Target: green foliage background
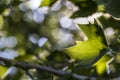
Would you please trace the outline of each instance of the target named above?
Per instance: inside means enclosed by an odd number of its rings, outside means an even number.
[[[20,61],[32,63],[45,66],[74,73],[88,77],[88,80],[93,76],[96,80],[117,79],[120,77],[120,35],[120,0],[68,0],[80,9],[75,12],[68,9],[72,7],[72,4],[67,7],[62,3],[58,5],[55,3],[63,0],[43,0],[39,5],[39,7],[33,10],[28,4],[29,0],[0,0],[0,56],[1,56],[15,60]],[[26,75],[24,71],[6,64],[2,61],[0,61],[0,80],[29,80],[30,77]],[[70,76],[61,77],[48,73],[44,71],[38,71],[31,69],[30,71],[35,80],[77,80]],[[62,17],[66,17],[72,21],[73,21],[72,26],[74,28],[77,24],[77,29],[66,28],[61,27],[60,20]],[[34,12],[44,7],[47,7],[48,10],[41,16],[37,15],[38,18],[44,17],[44,20],[41,22],[36,22],[34,18],[33,19]],[[55,4],[59,7],[59,5],[63,6],[60,9],[53,11],[51,9]],[[37,43],[43,38],[47,39],[44,44],[40,46],[42,43]],[[82,19],[79,22],[75,22],[77,18]],[[10,49],[11,50],[17,53],[15,54],[10,53]],[[21,4],[25,4],[24,5],[21,10],[20,6]],[[67,39],[67,35],[74,36]],[[85,19],[86,24],[83,19]],[[84,24],[83,25],[82,21],[83,20]],[[5,55],[3,56],[3,52]]]

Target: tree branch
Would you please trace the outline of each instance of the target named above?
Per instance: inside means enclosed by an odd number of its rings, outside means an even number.
[[[79,75],[74,73],[64,71],[60,70],[58,70],[48,67],[34,64],[29,64],[31,63],[17,61],[9,59],[8,59],[1,57],[0,56],[0,61],[2,61],[7,65],[13,66],[21,69],[25,71],[28,71],[30,69],[35,69],[45,71],[52,74],[59,76],[65,77],[66,76],[71,76],[76,79],[81,80],[82,79],[86,79],[89,77]],[[0,63],[0,65],[1,65],[1,64]],[[5,66],[5,65],[4,64],[4,66]],[[92,78],[93,80],[93,77]]]

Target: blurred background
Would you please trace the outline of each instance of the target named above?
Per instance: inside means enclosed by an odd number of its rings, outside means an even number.
[[[34,63],[36,64],[48,66],[53,68],[72,72],[82,75],[95,77],[96,80],[106,79],[110,79],[119,80],[120,78],[120,43],[120,26],[119,15],[120,17],[119,10],[120,12],[119,7],[120,1],[116,0],[115,1],[111,0],[69,0],[70,2],[65,4],[64,1],[66,0],[0,0],[0,57],[2,57],[19,61]],[[88,40],[85,34],[81,31],[77,25],[78,24],[82,26],[83,25],[87,25],[91,24],[96,25],[96,24],[101,25],[111,51],[110,51],[108,56],[104,56],[103,58],[97,65],[90,68],[79,68],[80,66],[75,67],[75,64],[71,63],[71,58],[62,51],[65,48],[75,45],[76,40],[84,41]],[[6,64],[2,61],[0,61],[0,80],[33,80],[28,76],[27,76],[23,70],[14,67]],[[34,69],[29,70],[34,77],[34,80],[75,80],[74,78],[68,77],[61,78],[43,71],[37,71]]]

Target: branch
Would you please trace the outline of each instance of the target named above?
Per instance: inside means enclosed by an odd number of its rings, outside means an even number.
[[[28,71],[30,69],[35,69],[45,71],[52,74],[63,77],[67,76],[71,76],[76,79],[81,80],[82,79],[86,79],[89,77],[79,75],[74,73],[64,71],[60,70],[58,70],[48,67],[34,64],[29,64],[31,63],[17,61],[9,59],[8,59],[1,57],[0,56],[0,61],[2,61],[7,65],[13,66],[21,69],[25,71]],[[93,78],[94,77],[90,78],[93,79]],[[4,66],[5,66],[5,65],[4,64]]]

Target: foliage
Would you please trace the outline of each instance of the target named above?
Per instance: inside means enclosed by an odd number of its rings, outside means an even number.
[[[94,80],[119,79],[120,77],[120,46],[120,9],[119,11],[120,4],[120,0],[62,0],[0,0],[0,71],[0,80],[27,80],[31,79],[36,80],[74,80],[78,79],[82,80],[91,79],[89,80],[96,79]]]

